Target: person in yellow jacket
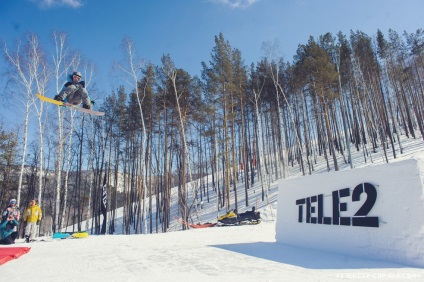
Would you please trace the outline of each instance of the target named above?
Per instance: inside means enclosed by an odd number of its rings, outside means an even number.
[[[42,216],[42,212],[40,207],[37,205],[35,200],[30,200],[30,205],[25,212],[23,218],[26,223],[25,234],[25,239],[27,243],[33,240],[36,234],[37,228],[37,226],[41,220]]]

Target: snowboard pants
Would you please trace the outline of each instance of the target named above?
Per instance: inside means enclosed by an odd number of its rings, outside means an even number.
[[[15,240],[18,236],[18,232],[14,232],[12,233],[8,236],[9,237],[3,238],[4,239],[0,240],[0,244],[2,245],[6,245],[15,244]]]
[[[80,87],[76,87],[76,86],[72,84],[72,85],[68,86],[62,90],[59,94],[60,97],[67,102],[74,105],[78,105],[82,103],[81,102],[85,105],[91,106],[91,102],[88,96],[88,94],[85,88]]]
[[[25,230],[25,236],[28,236],[30,240],[33,240],[36,234],[37,229],[37,225],[36,222],[27,222],[27,224]]]

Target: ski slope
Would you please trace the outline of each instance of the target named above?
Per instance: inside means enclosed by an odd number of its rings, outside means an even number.
[[[221,227],[146,235],[117,235],[91,236],[86,239],[69,239],[46,242],[31,243],[31,252],[2,266],[1,273],[2,281],[12,280],[17,281],[85,281],[241,281],[336,281],[344,280],[369,281],[424,281],[424,269],[414,268],[388,262],[368,260],[276,244],[275,239],[275,221],[266,221],[258,225]],[[18,243],[21,247],[25,243]]]
[[[218,227],[180,231],[181,223],[174,221],[170,232],[155,234],[90,236],[86,239],[70,239],[24,244],[20,238],[16,246],[31,246],[31,252],[2,266],[1,271],[2,280],[60,281],[220,281],[233,279],[240,281],[424,281],[424,269],[382,261],[359,258],[277,244],[275,238],[275,223],[278,189],[276,180],[270,184],[269,196],[270,203],[255,200],[261,195],[259,187],[252,189],[250,203],[257,204],[262,216],[262,224],[227,227]],[[419,155],[424,157],[424,142],[420,139],[404,141],[404,153],[399,160]],[[203,222],[216,222],[217,211],[215,203],[205,203],[199,213]],[[373,162],[359,163],[361,156],[355,156],[355,168],[384,163],[380,153],[373,155]],[[316,171],[325,173],[326,169],[322,164],[316,166]],[[289,177],[299,176],[294,171],[290,171]],[[344,165],[342,169],[350,169],[348,165]]]

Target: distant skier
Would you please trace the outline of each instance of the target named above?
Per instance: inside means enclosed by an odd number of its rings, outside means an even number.
[[[68,79],[71,80],[64,84],[62,89],[59,94],[54,97],[54,100],[65,102],[75,105],[79,105],[79,104],[83,103],[83,108],[87,109],[91,109],[91,105],[92,103],[85,88],[85,81],[80,81],[82,76],[80,72],[76,71],[69,75]]]

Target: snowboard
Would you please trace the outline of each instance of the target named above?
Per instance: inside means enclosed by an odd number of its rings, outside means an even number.
[[[79,231],[77,232],[55,232],[52,237],[54,239],[60,239],[77,238],[87,238],[89,235],[87,231]]]
[[[68,103],[55,100],[42,95],[37,93],[36,95],[40,100],[54,104],[60,106],[62,106],[80,111],[86,113],[93,115],[100,116],[102,116],[106,113],[102,112],[96,111],[83,108],[79,106]]]

